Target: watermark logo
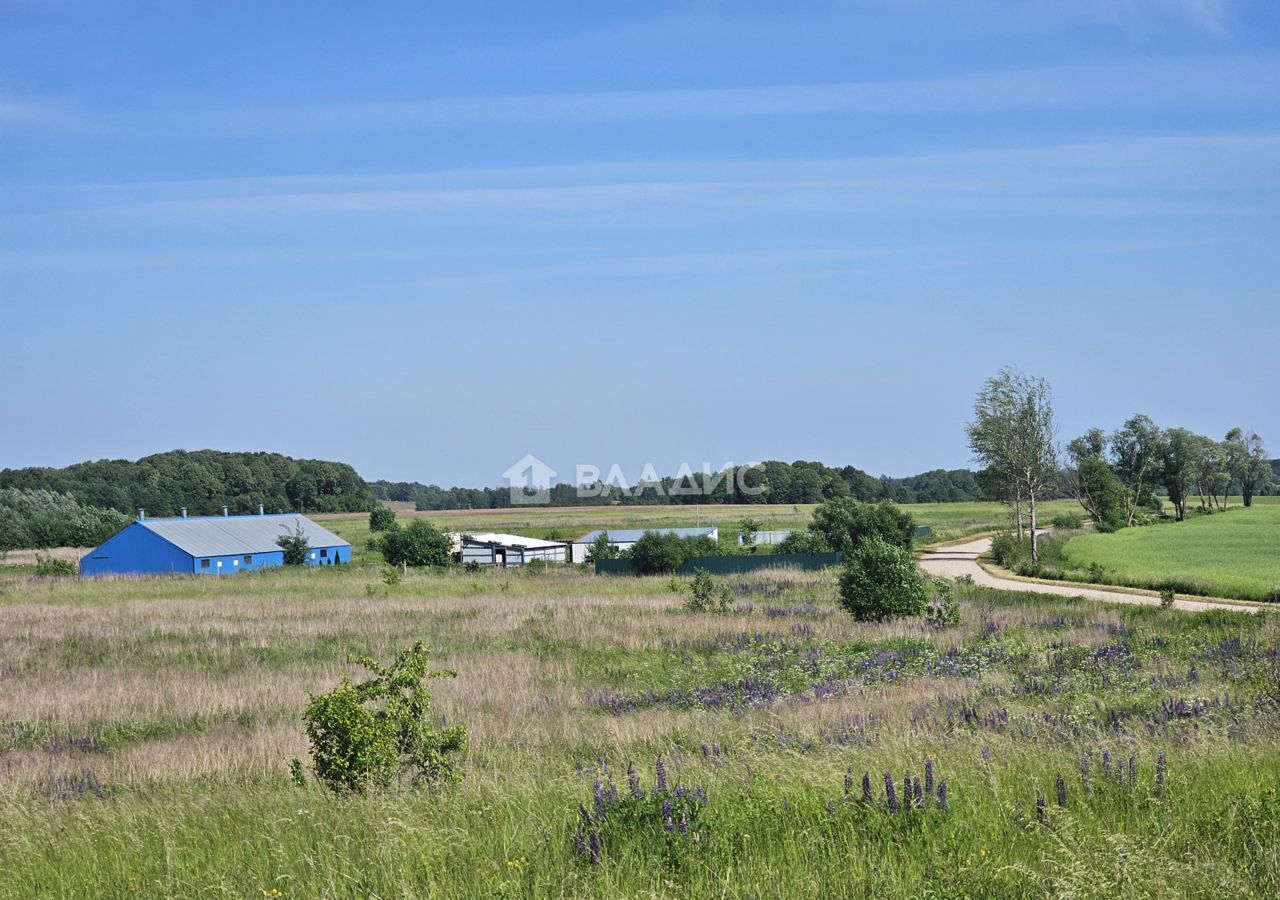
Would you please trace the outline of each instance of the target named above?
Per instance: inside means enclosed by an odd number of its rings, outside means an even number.
[[[548,465],[532,454],[528,454],[502,473],[510,488],[510,500],[513,505],[545,505],[550,503],[552,482],[557,473]]]
[[[645,463],[636,482],[628,481],[621,466],[615,463],[602,472],[601,467],[591,464],[578,464],[575,468],[575,491],[577,499],[640,497],[648,492],[660,497],[704,497],[714,502],[727,500],[731,497],[752,497],[762,495],[766,489],[760,476],[752,477],[752,473],[763,472],[763,465],[759,463],[736,465],[729,461],[715,469],[705,461],[698,472],[687,462],[680,464],[674,476],[660,477],[654,464]],[[545,505],[550,503],[552,482],[557,473],[534,455],[528,454],[503,473],[510,489],[511,504],[516,505]]]

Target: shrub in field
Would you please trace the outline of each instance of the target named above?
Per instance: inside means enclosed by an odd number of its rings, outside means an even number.
[[[586,562],[592,563],[598,560],[607,560],[616,559],[620,552],[617,546],[612,543],[607,532],[602,532],[589,544],[586,555]]]
[[[692,612],[725,612],[729,610],[733,592],[726,586],[718,586],[712,575],[704,569],[699,568],[694,573],[690,587],[690,597],[685,602],[685,608]]]
[[[447,566],[451,558],[453,547],[449,537],[424,519],[416,519],[404,527],[395,527],[383,534],[379,541],[379,547],[387,563],[398,566]]]
[[[310,696],[304,718],[316,777],[334,792],[363,792],[372,787],[387,787],[401,772],[407,772],[415,783],[457,779],[458,775],[451,756],[466,749],[466,730],[462,725],[436,729],[430,720],[431,695],[425,684],[430,679],[456,676],[456,671],[429,669],[429,650],[419,641],[384,668],[368,656],[358,662],[374,676],[357,684],[345,678],[333,691]],[[294,764],[295,779],[301,766]]]
[[[36,574],[43,577],[63,577],[76,575],[76,566],[71,561],[43,555],[37,555]]]
[[[301,526],[297,525],[292,533],[282,535],[277,541],[277,545],[283,549],[284,564],[288,566],[301,566],[306,564],[310,548],[309,542]]]
[[[823,535],[810,529],[793,531],[785,538],[776,545],[776,552],[786,554],[807,554],[828,553],[832,552],[832,548]]]
[[[839,581],[842,606],[856,619],[863,621],[881,621],[924,614],[928,597],[924,580],[910,551],[873,537],[862,540],[847,556]]]
[[[910,551],[914,538],[915,525],[911,515],[887,499],[876,504],[862,503],[850,497],[839,497],[827,500],[815,510],[811,529],[823,536],[832,549],[848,553],[863,539],[872,537]]]
[[[1165,589],[1160,591],[1160,606],[1164,609],[1172,609],[1175,599],[1175,592],[1171,589]]]
[[[925,620],[932,627],[941,629],[955,626],[960,624],[961,620],[959,605],[954,595],[951,584],[942,578],[933,578],[930,586],[934,594],[934,598],[925,609]]]
[[[636,570],[641,574],[661,574],[675,572],[687,559],[696,556],[717,554],[718,550],[716,542],[703,535],[683,537],[672,534],[646,531],[629,550]]]
[[[1074,513],[1059,513],[1052,518],[1051,525],[1057,529],[1072,530],[1081,528],[1083,524],[1083,518],[1080,514]]]
[[[369,521],[370,532],[380,532],[389,530],[395,526],[396,520],[396,515],[395,511],[385,505],[379,504],[370,512]]]

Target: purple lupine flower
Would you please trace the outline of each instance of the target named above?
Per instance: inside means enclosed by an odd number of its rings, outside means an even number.
[[[1131,754],[1128,761],[1128,778],[1129,786],[1132,787],[1136,784],[1137,771],[1136,754]]]
[[[1166,758],[1162,748],[1158,753],[1155,779],[1156,793],[1157,797],[1163,797],[1166,773]]]
[[[584,858],[588,856],[587,838],[583,826],[579,823],[575,835],[575,841],[576,851],[579,856]]]
[[[853,786],[852,768],[850,766],[846,771],[844,778],[844,793],[847,795],[851,793]]]
[[[672,754],[676,762],[679,763],[682,761],[682,754],[680,746],[678,744],[674,744],[672,750]]]
[[[1108,750],[1104,748],[1101,753],[1101,761],[1104,774],[1107,779],[1110,780],[1112,776],[1111,756]]]
[[[829,817],[834,817],[836,810],[836,803],[834,799],[828,799],[826,806],[826,812]]]
[[[581,821],[585,824],[590,824],[592,821],[591,815],[584,805],[580,803],[578,808]]]
[[[701,744],[701,752],[704,759],[708,758],[710,755],[710,750],[707,744],[705,742]]]
[[[662,757],[657,757],[655,766],[657,778],[657,788],[659,792],[664,793],[668,792],[668,784],[666,767]]]
[[[923,788],[926,801],[933,796],[935,787],[934,776],[934,767],[931,759],[926,759],[924,767],[924,786]]]
[[[908,811],[912,808],[914,795],[912,781],[912,777],[908,771],[904,775],[903,804],[903,809]]]
[[[629,787],[632,796],[637,800],[643,799],[644,792],[640,784],[639,778],[633,764],[629,762],[627,772]]]
[[[1081,756],[1080,766],[1081,780],[1083,793],[1087,796],[1091,794],[1089,756],[1085,754]]]
[[[868,772],[864,772],[862,783],[862,800],[865,805],[872,806],[874,803],[871,780]]]
[[[672,817],[673,806],[671,798],[669,797],[664,799],[662,806],[662,816],[665,821],[670,822]]]
[[[924,795],[920,779],[917,777],[913,777],[912,782],[912,789],[915,807],[920,810],[924,809]]]
[[[1058,775],[1056,781],[1057,803],[1059,807],[1064,808],[1067,806],[1067,799],[1066,784],[1063,776]]]
[[[945,779],[939,782],[937,794],[939,803],[939,808],[944,812],[949,811],[949,801],[947,783]]]
[[[606,785],[605,792],[605,799],[607,806],[613,806],[617,804],[618,794],[617,788],[610,778]]]
[[[1044,795],[1037,789],[1036,796],[1036,802],[1037,818],[1042,825],[1048,825],[1047,808],[1047,804]]]
[[[588,842],[588,846],[590,861],[593,866],[599,864],[601,859],[601,844],[598,830],[593,828],[590,832]]]
[[[603,818],[606,811],[606,802],[603,784],[599,779],[595,780],[593,788],[593,800],[595,812],[599,818]]]
[[[891,773],[886,772],[884,775],[884,782],[888,808],[890,813],[895,814],[899,813],[899,805],[893,777]]]
[[[705,791],[702,786],[699,785],[694,788],[692,795],[701,805],[705,806],[709,804],[709,799]]]
[[[681,812],[678,828],[679,835],[686,835],[689,829],[690,821],[689,810],[687,806],[683,806]]]
[[[991,756],[991,751],[989,746],[984,745],[981,753],[984,763],[989,763]]]

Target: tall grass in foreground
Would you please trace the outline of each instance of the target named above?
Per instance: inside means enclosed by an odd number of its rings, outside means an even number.
[[[962,625],[939,631],[917,622],[857,626],[838,610],[830,574],[772,572],[725,580],[733,599],[728,614],[689,613],[668,579],[598,579],[578,573],[412,575],[388,590],[374,573],[340,572],[58,584],[8,577],[0,603],[0,897],[423,897],[1040,897],[1276,896],[1280,882],[1280,630],[1272,617],[1123,608],[961,587]],[[462,783],[435,791],[396,790],[341,798],[287,780],[287,759],[306,752],[299,718],[307,695],[348,673],[347,652],[387,657],[420,638],[460,675],[435,690],[445,721],[466,723],[472,740]]]

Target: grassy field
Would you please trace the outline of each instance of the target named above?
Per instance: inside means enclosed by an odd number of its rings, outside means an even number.
[[[489,510],[411,512],[397,507],[398,517],[425,517],[445,530],[496,531],[535,537],[569,540],[595,529],[719,526],[724,545],[736,541],[738,523],[747,515],[757,520],[765,531],[804,528],[810,523],[815,505],[705,505],[699,506],[532,507]],[[931,525],[935,531],[923,544],[935,543],[1006,527],[1009,521],[1009,508],[995,502],[904,504],[918,525]],[[367,514],[329,514],[313,516],[358,548],[364,547],[369,535]],[[1076,501],[1062,500],[1043,503],[1040,514],[1045,522],[1058,512],[1079,512]]]
[[[0,574],[0,897],[1067,897],[1267,897],[1280,891],[1280,622],[1271,617],[1110,607],[962,587],[963,624],[941,632],[919,624],[857,625],[835,608],[834,573],[767,573],[729,580],[735,610],[722,615],[688,613],[669,579],[599,579],[579,571],[412,574],[388,589],[373,570],[355,568],[200,578],[82,582]],[[434,685],[441,715],[471,730],[462,783],[432,793],[404,788],[365,798],[336,798],[288,780],[287,760],[306,751],[299,718],[308,691],[324,690],[349,670],[347,653],[391,654],[420,638],[459,676]],[[580,805],[594,809],[598,793],[604,813],[597,865],[575,848]],[[922,809],[888,807],[886,772],[902,807],[905,774],[924,780],[928,760],[935,788]],[[630,762],[647,799],[631,801]],[[671,784],[656,795],[659,756]],[[674,801],[671,831],[661,810],[664,798]],[[948,809],[936,797],[945,779]]]
[[[1065,560],[1083,570],[1094,564],[1102,566],[1106,583],[1158,589],[1166,586],[1185,593],[1258,600],[1280,600],[1280,497],[1262,497],[1249,509],[1238,506],[1221,513],[1191,518],[1181,523],[1164,523],[1148,527],[1127,529],[1111,534],[1087,534],[1072,538],[1064,547]]]

